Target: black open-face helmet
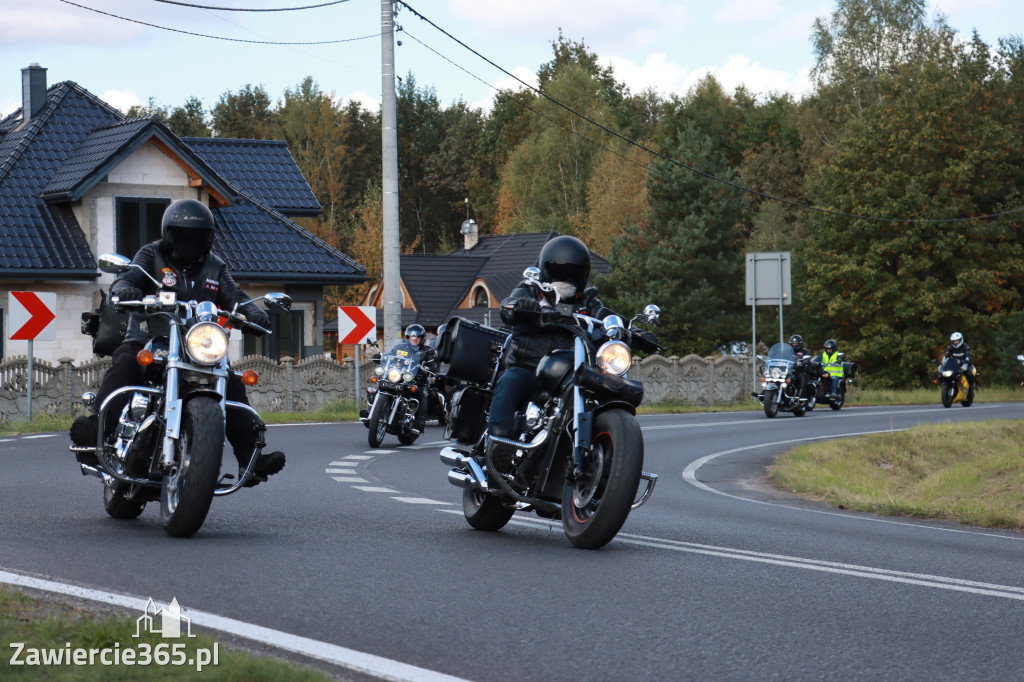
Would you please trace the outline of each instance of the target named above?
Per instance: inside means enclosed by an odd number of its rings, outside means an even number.
[[[418,324],[412,324],[407,327],[405,331],[405,338],[415,337],[422,340],[426,334],[425,329],[422,325]]]
[[[794,350],[802,350],[804,343],[803,335],[795,334],[789,338],[789,344],[792,346]]]
[[[163,245],[175,265],[182,267],[189,265],[208,254],[212,247],[216,226],[216,222],[211,210],[203,203],[194,199],[182,199],[173,202],[165,209],[161,224]]]
[[[829,339],[825,342],[824,347],[825,351],[832,353],[836,352],[837,348],[837,342],[833,339]]]
[[[538,260],[541,281],[548,283],[565,282],[573,284],[578,291],[583,291],[588,281],[591,265],[591,258],[589,250],[583,242],[573,236],[563,235],[549,240],[542,248]]]

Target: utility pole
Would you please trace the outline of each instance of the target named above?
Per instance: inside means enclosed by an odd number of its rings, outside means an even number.
[[[398,194],[397,127],[395,75],[395,50],[394,45],[395,11],[392,0],[381,0],[382,97],[382,201],[383,211],[382,222],[383,314],[384,342],[386,347],[396,342],[401,336],[401,320],[402,298],[400,279],[399,215]]]

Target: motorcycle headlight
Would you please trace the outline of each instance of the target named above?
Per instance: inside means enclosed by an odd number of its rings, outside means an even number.
[[[401,379],[402,374],[400,370],[396,369],[389,369],[387,377],[388,381],[392,383],[399,383]]]
[[[215,323],[209,322],[204,322],[195,325],[187,333],[185,343],[189,355],[196,363],[204,365],[214,365],[221,361],[228,352],[228,336],[224,329]]]
[[[375,366],[374,371],[375,375],[379,376],[383,376],[385,374],[385,370],[382,366],[379,365]]]
[[[599,348],[597,354],[597,361],[600,368],[604,371],[619,375],[624,374],[629,368],[631,364],[631,353],[629,347],[624,343],[620,341],[609,341]]]
[[[945,377],[951,377],[953,373],[951,370],[946,370],[942,372],[942,375]]]
[[[782,369],[777,367],[775,367],[770,370],[770,377],[777,380],[783,378],[784,373]]]
[[[407,372],[403,374],[402,375],[402,380],[407,383],[411,383],[412,382],[414,377],[412,373]]]

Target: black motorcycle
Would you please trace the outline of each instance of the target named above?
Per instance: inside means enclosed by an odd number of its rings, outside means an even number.
[[[113,433],[98,433],[96,446],[71,445],[72,452],[96,456],[97,464],[80,463],[83,474],[102,478],[104,507],[111,517],[122,519],[138,518],[148,501],[160,500],[162,526],[169,535],[188,538],[196,533],[206,519],[213,497],[235,493],[254,477],[253,467],[265,444],[265,424],[252,406],[227,400],[228,358],[228,327],[271,333],[247,321],[238,308],[261,299],[273,310],[284,313],[292,300],[284,294],[270,294],[236,305],[232,311],[219,309],[214,302],[178,301],[174,292],[161,290],[138,301],[117,301],[118,308],[146,313],[150,320],[161,317],[169,321],[169,335],[150,340],[136,358],[144,368],[144,384],[117,389],[98,408],[98,423],[107,424],[107,413],[115,397],[128,397]],[[220,475],[227,410],[240,410],[252,419],[257,432],[256,446],[245,471],[235,480],[233,474]],[[104,254],[98,259],[101,271],[117,274],[136,267],[161,288],[162,284],[122,255]],[[253,370],[240,374],[244,384],[254,385],[259,378]],[[83,403],[88,407],[95,405],[95,393],[85,393]]]
[[[820,373],[815,371],[810,355],[798,358],[791,345],[777,342],[769,351],[767,357],[758,354],[757,358],[764,361],[761,370],[761,391],[751,393],[763,405],[765,414],[769,418],[775,418],[780,411],[787,411],[798,417],[804,416],[808,410],[808,403],[813,410],[813,402],[817,400],[808,385],[817,390],[814,382],[820,380]],[[804,389],[801,393],[801,376],[804,377]]]
[[[455,444],[442,450],[441,461],[452,468],[448,475],[449,482],[463,489],[463,510],[468,523],[476,529],[494,531],[504,527],[516,511],[532,511],[545,518],[561,519],[565,534],[575,547],[597,549],[613,539],[631,511],[642,505],[651,494],[658,476],[643,471],[643,436],[634,414],[645,393],[641,382],[625,376],[632,362],[631,349],[652,352],[663,350],[649,333],[636,328],[633,322],[655,323],[660,310],[652,305],[628,324],[615,314],[600,320],[571,312],[570,305],[539,314],[541,322],[574,337],[574,348],[552,351],[541,360],[536,371],[541,389],[516,416],[516,438],[502,438],[485,433],[487,411],[510,334],[458,318],[449,323],[438,346],[448,377],[463,384],[452,399],[445,437]],[[488,438],[507,447],[498,449],[487,447]],[[641,481],[647,481],[644,491],[639,490]],[[525,275],[536,276],[532,267]]]
[[[820,378],[815,383],[816,402],[821,403],[827,402],[832,410],[839,411],[844,406],[848,383],[852,383],[856,373],[856,363],[843,361],[844,353],[838,353],[839,359],[843,366],[844,375],[840,379],[838,388],[836,392],[831,392],[832,386],[830,374],[823,367],[821,354],[814,356],[810,362],[820,368]]]
[[[397,436],[402,445],[411,445],[421,433],[414,426],[415,419],[421,400],[428,399],[427,419],[436,419],[443,424],[446,417],[446,397],[435,372],[431,371],[436,353],[433,348],[425,348],[419,355],[412,356],[400,351],[373,355],[375,365],[367,387],[367,406],[360,414],[360,419],[368,429],[368,442],[371,447],[379,447],[388,432]]]
[[[975,396],[975,389],[971,387],[966,374],[968,367],[967,363],[962,364],[956,357],[945,357],[939,364],[937,377],[934,382],[940,385],[941,392],[940,396],[943,407],[948,408],[958,401],[965,407],[972,406]]]

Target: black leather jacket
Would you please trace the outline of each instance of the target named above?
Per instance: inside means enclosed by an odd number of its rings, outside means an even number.
[[[173,290],[179,300],[212,301],[222,308],[229,309],[248,298],[235,282],[224,261],[212,252],[203,259],[184,269],[177,268],[170,263],[159,240],[145,245],[136,253],[133,263],[139,265],[155,278],[165,284],[162,290]],[[144,344],[153,337],[168,335],[169,331],[167,317],[159,316],[148,317],[141,313],[131,312],[125,340]],[[117,276],[110,288],[110,295],[122,297],[119,292],[128,287],[135,287],[147,294],[155,294],[159,289],[137,269],[133,268]],[[257,309],[251,304],[242,311],[249,315]]]
[[[959,347],[955,347],[951,344],[948,345],[944,355],[944,358],[954,357],[962,364],[964,363],[971,364],[972,360],[971,359],[970,347],[965,341]]]
[[[540,359],[552,350],[572,347],[573,341],[571,336],[557,329],[538,326],[536,315],[519,313],[515,310],[515,302],[523,298],[532,298],[540,303],[542,308],[551,306],[537,285],[529,280],[524,280],[501,302],[501,317],[505,323],[512,326],[512,337],[505,361],[507,367],[522,367],[531,370],[535,369]],[[572,301],[573,311],[601,319],[612,313],[598,300],[596,288],[588,287]]]

